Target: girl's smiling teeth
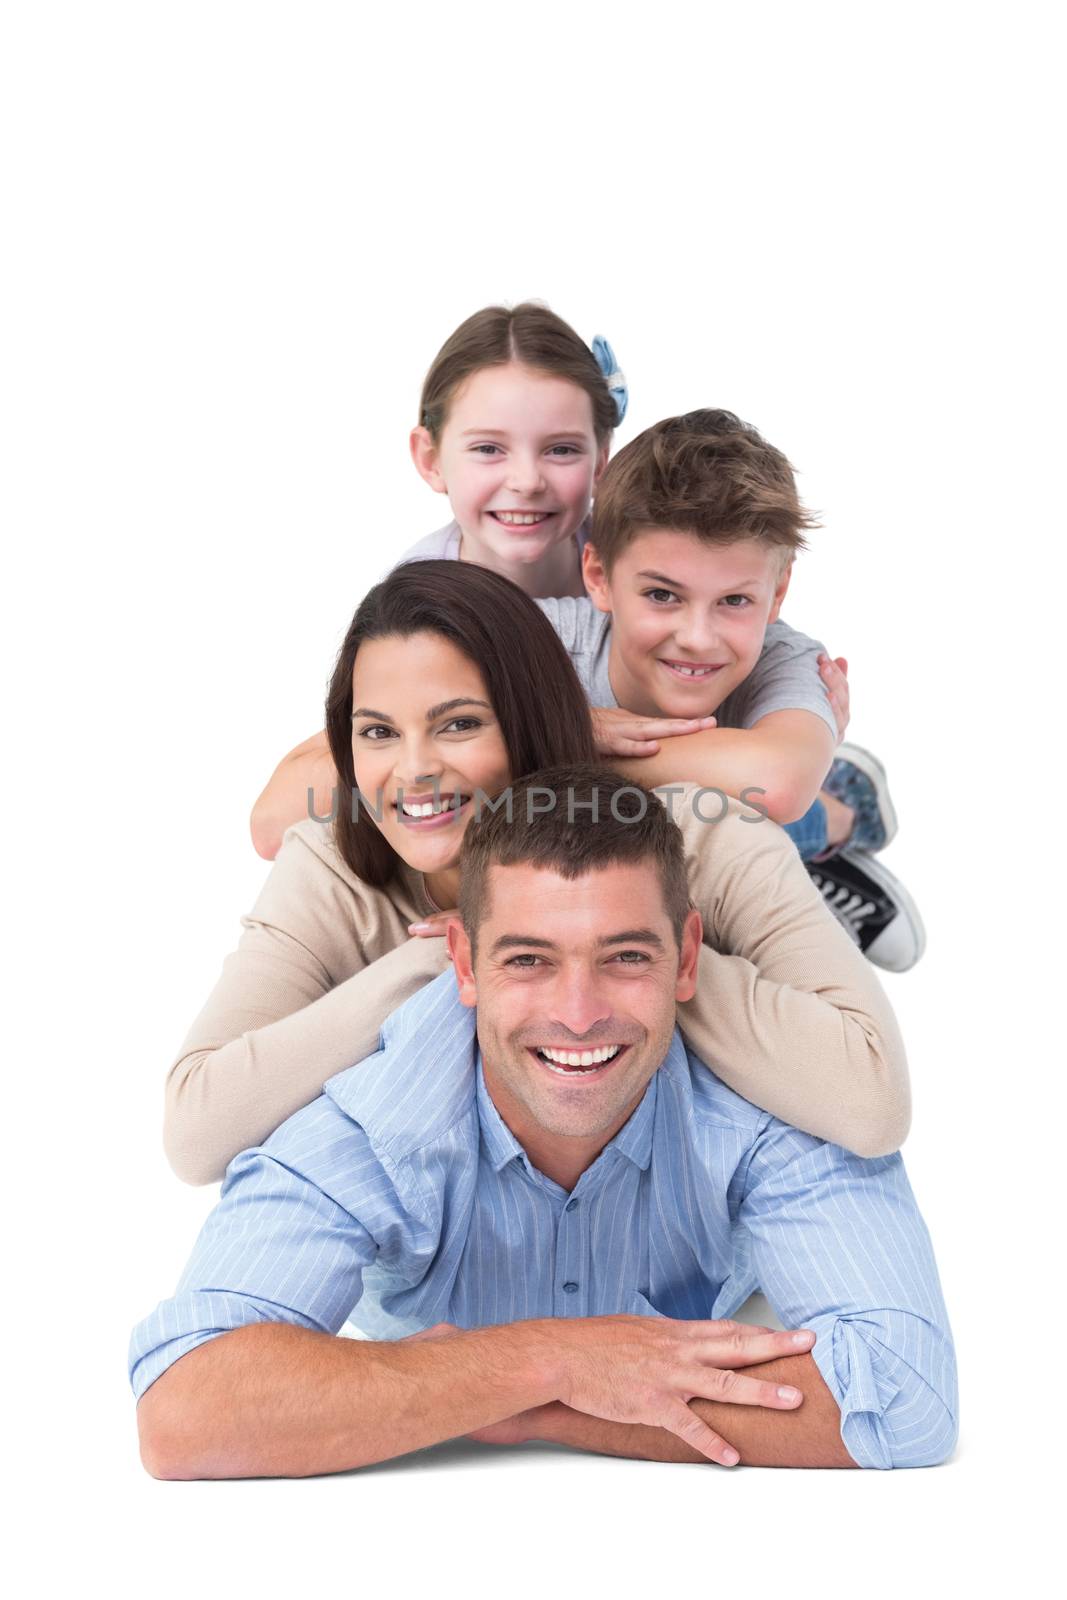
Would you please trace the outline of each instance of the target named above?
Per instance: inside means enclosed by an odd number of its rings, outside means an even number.
[[[521,526],[526,527],[538,525],[557,513],[550,511],[522,512],[515,511],[491,510],[487,513],[495,520],[506,526]]]

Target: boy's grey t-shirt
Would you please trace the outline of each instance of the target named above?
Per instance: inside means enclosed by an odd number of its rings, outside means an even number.
[[[837,725],[818,668],[818,656],[824,649],[821,643],[801,633],[779,620],[768,626],[763,647],[754,669],[714,712],[719,727],[749,728],[770,712],[799,709],[812,712],[823,719],[837,743]],[[537,600],[568,651],[591,706],[617,708],[608,673],[612,616],[599,610],[588,598],[563,597]]]

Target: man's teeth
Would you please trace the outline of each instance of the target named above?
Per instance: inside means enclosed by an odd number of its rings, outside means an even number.
[[[543,520],[548,513],[544,512],[534,513],[521,513],[498,511],[492,514],[499,520],[506,523],[520,525],[530,525]]]
[[[564,1051],[542,1048],[537,1049],[540,1058],[557,1071],[569,1071],[576,1068],[594,1070],[600,1065],[614,1058],[622,1047],[617,1045],[584,1051]]]
[[[444,811],[456,809],[463,801],[463,797],[458,795],[452,795],[438,800],[423,803],[403,802],[402,809],[404,814],[413,818],[418,818],[441,814]]]

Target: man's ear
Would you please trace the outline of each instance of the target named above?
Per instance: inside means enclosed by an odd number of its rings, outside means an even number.
[[[428,430],[421,425],[414,428],[411,433],[409,443],[412,458],[417,471],[426,483],[438,493],[447,493],[447,488],[438,464],[438,451]]]
[[[589,597],[596,608],[609,614],[612,610],[610,581],[601,557],[593,545],[587,542],[582,553],[582,576]]]
[[[470,942],[460,917],[453,917],[448,922],[446,932],[446,942],[455,973],[459,995],[462,1004],[470,1008],[477,1007],[477,998]]]
[[[689,912],[684,926],[680,954],[675,996],[677,1003],[693,999],[696,989],[698,961],[702,938],[702,920],[699,912],[694,909]]]
[[[768,618],[768,626],[777,620],[783,601],[788,590],[794,563],[792,557],[784,569],[776,587],[772,606]]]

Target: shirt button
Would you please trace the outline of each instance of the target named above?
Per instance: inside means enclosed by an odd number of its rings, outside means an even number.
[[[577,1198],[573,1198],[565,1205],[565,1211],[570,1212],[574,1210],[579,1206],[580,1202]]]
[[[570,1294],[576,1293],[578,1291],[579,1287],[578,1283],[573,1281],[567,1281],[562,1286],[564,1292]]]

